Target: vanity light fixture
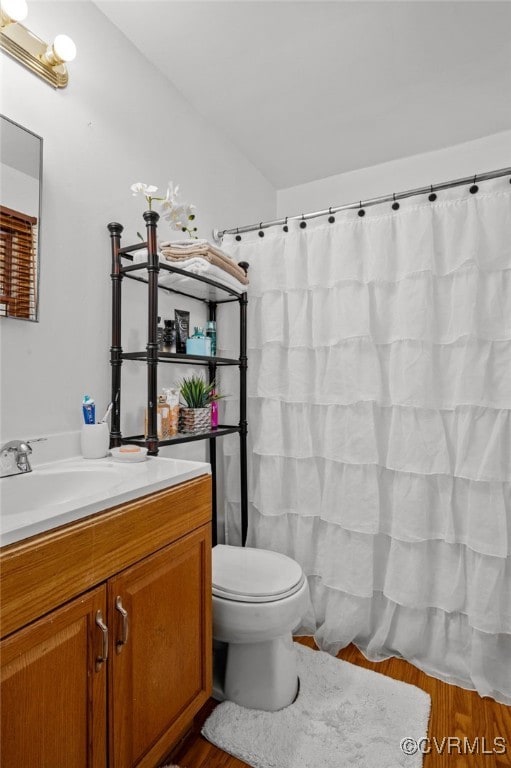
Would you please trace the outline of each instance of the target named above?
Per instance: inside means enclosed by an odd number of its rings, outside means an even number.
[[[0,7],[0,48],[6,53],[54,87],[59,88],[67,87],[68,79],[68,72],[65,64],[75,59],[76,54],[76,47],[71,38],[65,35],[57,35],[52,45],[48,45],[20,23],[27,15],[28,10],[26,0],[1,0]]]
[[[26,0],[3,0],[0,7],[0,24],[2,29],[10,24],[23,21],[26,17],[28,13],[28,8]]]

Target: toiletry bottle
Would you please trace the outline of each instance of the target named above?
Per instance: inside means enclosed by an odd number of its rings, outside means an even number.
[[[176,352],[176,337],[175,322],[170,319],[164,320],[163,343],[162,349],[166,352]]]
[[[82,408],[84,423],[90,425],[95,423],[95,403],[93,399],[89,395],[85,395],[82,404]]]
[[[163,394],[158,397],[158,413],[161,414],[161,430],[162,434],[160,439],[168,439],[170,435],[169,431],[170,423],[170,411],[169,407],[167,403],[165,394]]]
[[[158,324],[157,329],[157,342],[159,350],[163,350],[163,340],[164,330],[163,326],[160,325],[161,321],[161,317],[159,315],[157,319]]]
[[[166,396],[163,394],[158,396],[157,413],[157,436],[159,440],[164,440],[170,438],[170,409],[166,400]],[[145,437],[147,437],[148,431],[148,413],[146,407],[145,422]]]
[[[176,350],[178,354],[186,354],[186,341],[188,337],[189,329],[189,324],[190,312],[183,310],[175,309],[174,313],[175,315],[176,341]]]
[[[169,410],[169,437],[176,435],[178,431],[179,411],[179,389],[165,388],[163,390]]]
[[[218,400],[213,400],[211,404],[211,428],[214,429],[218,428],[219,415],[218,414]],[[213,389],[213,395],[216,395],[216,393]]]
[[[216,357],[217,345],[217,338],[216,325],[216,321],[211,320],[207,322],[206,329],[206,335],[211,341],[211,355]]]

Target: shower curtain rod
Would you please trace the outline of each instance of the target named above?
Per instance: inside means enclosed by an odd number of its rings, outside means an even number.
[[[387,202],[395,202],[400,199],[427,194],[434,195],[437,191],[459,186],[471,184],[471,191],[477,192],[476,181],[483,181],[511,174],[511,166],[502,169],[441,183],[399,193],[392,194],[331,208],[324,210],[297,215],[260,223],[222,230],[214,230],[213,235],[216,241],[221,240],[225,234],[232,234],[236,235],[280,225],[286,225],[289,220],[306,220],[327,215],[332,215],[337,212],[346,210],[359,208],[362,210],[367,207]],[[436,199],[436,196],[431,199]]]

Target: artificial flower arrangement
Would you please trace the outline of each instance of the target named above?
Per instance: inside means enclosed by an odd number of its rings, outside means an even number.
[[[174,186],[170,180],[165,196],[154,196],[159,191],[157,187],[140,182],[133,184],[131,188],[133,196],[143,195],[147,202],[149,210],[152,210],[153,201],[159,202],[162,213],[162,217],[168,222],[173,229],[185,232],[193,239],[197,238],[197,228],[194,224],[195,218],[195,207],[193,204],[183,203],[179,201],[179,185]]]

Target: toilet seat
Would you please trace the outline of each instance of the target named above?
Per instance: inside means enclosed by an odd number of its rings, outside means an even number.
[[[213,550],[213,595],[226,600],[248,603],[265,603],[279,601],[296,593],[303,585],[305,577],[299,564],[287,556],[277,552],[254,548],[225,545],[217,545]]]

